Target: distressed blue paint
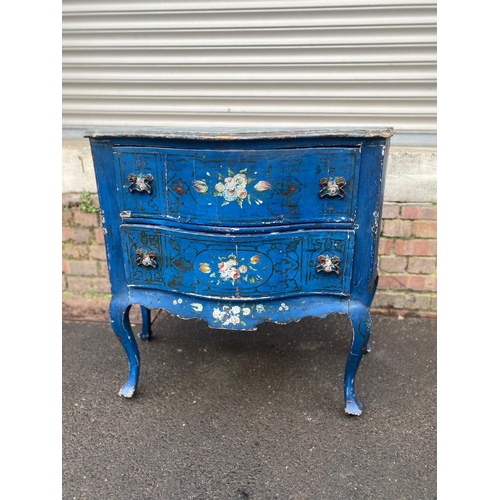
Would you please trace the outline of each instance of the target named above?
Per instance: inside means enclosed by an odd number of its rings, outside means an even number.
[[[254,331],[261,322],[289,323],[310,316],[324,317],[332,313],[348,314],[352,324],[353,338],[346,365],[344,388],[346,413],[360,415],[361,407],[354,390],[355,377],[363,354],[368,352],[371,327],[370,307],[377,285],[377,255],[388,143],[393,130],[384,130],[194,133],[144,131],[126,135],[94,134],[90,137],[103,221],[112,295],[110,310],[111,323],[129,359],[129,377],[119,394],[131,398],[137,386],[140,365],[138,348],[128,320],[130,305],[141,305],[143,328],[139,337],[147,341],[151,335],[150,309],[162,308],[182,318],[201,318],[212,328]]]

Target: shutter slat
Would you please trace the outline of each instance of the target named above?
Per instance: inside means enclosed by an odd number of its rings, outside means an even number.
[[[172,12],[164,8],[154,12],[141,11],[133,12],[114,12],[85,14],[79,13],[63,15],[62,26],[64,31],[127,30],[146,30],[173,29],[177,30],[210,29],[214,30],[223,28],[230,29],[309,27],[374,26],[384,26],[409,24],[418,25],[435,25],[435,9],[430,5],[409,7],[404,9],[386,6],[373,8],[340,8],[336,7],[280,10],[271,8],[259,9],[216,11],[196,11]]]
[[[381,27],[361,28],[357,27],[333,29],[329,28],[305,29],[270,29],[266,30],[258,29],[238,30],[234,29],[222,30],[186,30],[138,31],[119,32],[109,31],[77,32],[65,33],[62,38],[63,48],[86,47],[84,48],[101,47],[107,48],[114,47],[152,47],[165,46],[176,47],[199,46],[208,47],[234,46],[242,47],[294,45],[301,46],[385,44],[415,43],[415,39],[422,43],[437,43],[437,31],[435,27],[419,26],[399,26],[397,27]]]
[[[150,113],[165,113],[184,110],[188,112],[211,113],[237,112],[242,113],[248,110],[259,113],[301,113],[334,114],[338,113],[349,114],[382,114],[387,113],[412,114],[430,114],[436,111],[435,100],[429,99],[391,99],[387,98],[373,99],[322,99],[317,97],[296,99],[271,97],[267,98],[262,97],[249,99],[229,97],[225,98],[181,98],[177,97],[159,98],[91,98],[63,98],[63,102],[68,110],[100,109],[107,112],[119,111],[124,112],[130,111]]]
[[[179,12],[188,12],[207,13],[205,12],[236,10],[240,11],[263,10],[305,10],[304,0],[255,0],[240,2],[233,0],[169,0],[167,4],[164,0],[62,0],[62,10],[64,14],[74,13],[121,12],[156,12],[160,11]],[[339,9],[364,8],[379,8],[383,6],[394,6],[400,8],[406,8],[414,6],[436,6],[427,0],[414,0],[410,1],[394,0],[345,0],[308,0],[307,9],[319,9],[335,7]]]
[[[188,97],[197,97],[210,96],[222,98],[233,97],[288,97],[303,98],[312,97],[365,98],[369,97],[388,98],[416,97],[435,98],[437,93],[437,87],[435,83],[415,82],[411,85],[406,82],[350,82],[347,86],[345,82],[333,82],[311,81],[306,83],[293,81],[265,82],[248,81],[238,82],[207,82],[185,81],[182,86],[177,82],[136,82],[126,83],[120,82],[118,89],[115,81],[108,82],[96,81],[72,81],[63,84],[63,96],[68,97],[132,97],[159,97],[168,98],[173,96]]]
[[[437,57],[437,50],[435,44],[409,45],[369,45],[358,47],[351,46],[339,47],[331,46],[321,47],[279,47],[247,48],[210,48],[204,47],[186,48],[126,49],[114,50],[98,48],[83,48],[66,50],[63,55],[63,64],[159,64],[163,65],[176,64],[195,64],[199,65],[232,63],[236,65],[247,64],[303,64],[324,63],[334,64],[345,63],[353,64],[362,63],[398,63],[419,62],[435,62]]]
[[[345,82],[356,81],[399,81],[403,80],[418,81],[436,81],[436,64],[404,64],[394,65],[388,64],[354,65],[277,65],[261,65],[184,65],[106,65],[98,66],[70,65],[63,67],[63,76],[64,80],[82,79],[87,80],[115,80],[117,84],[117,91],[121,81],[169,81],[173,82],[200,81],[261,81],[280,80],[291,81],[341,81]]]

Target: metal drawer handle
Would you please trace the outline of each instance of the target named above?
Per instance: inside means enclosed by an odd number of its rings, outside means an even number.
[[[324,177],[319,180],[321,188],[319,192],[319,198],[328,197],[338,197],[342,199],[345,195],[344,187],[345,187],[347,183],[345,178],[341,177],[336,177],[333,179]]]
[[[136,251],[136,264],[140,266],[147,267],[151,267],[155,268],[158,266],[157,259],[157,255],[155,251],[148,252],[140,249]]]
[[[152,189],[151,183],[153,182],[153,177],[150,173],[145,176],[141,174],[137,175],[133,173],[128,175],[129,187],[129,191],[132,192],[136,191],[141,192],[145,192],[151,195]]]
[[[316,272],[322,272],[340,274],[340,269],[339,265],[340,263],[340,258],[335,255],[331,257],[326,255],[321,255],[317,257],[318,266],[317,264],[316,268]]]

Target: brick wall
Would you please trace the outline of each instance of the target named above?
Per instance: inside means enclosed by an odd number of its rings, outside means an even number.
[[[422,315],[427,316],[435,316],[437,312],[437,277],[436,273],[437,255],[437,205],[428,203],[416,204],[392,203],[386,203],[383,208],[382,217],[383,218],[379,251],[379,280],[378,289],[372,308],[373,312]]]
[[[385,203],[382,215],[383,219],[379,255],[379,284],[372,308],[373,313],[427,316],[435,316],[437,311],[437,285],[436,266],[437,244],[437,208],[435,204],[425,204]],[[62,268],[63,318],[107,321],[110,293],[103,234],[98,213],[82,211],[79,206],[80,194],[64,194],[63,199],[62,222]],[[97,195],[92,196],[93,205],[97,206]]]

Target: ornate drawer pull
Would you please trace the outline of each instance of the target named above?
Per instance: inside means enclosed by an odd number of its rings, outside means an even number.
[[[137,175],[133,173],[128,175],[129,187],[129,191],[132,192],[134,191],[143,192],[150,194],[152,193],[152,188],[151,184],[153,181],[153,177],[150,173],[145,176],[141,174]]]
[[[318,266],[317,264],[316,269],[317,272],[322,272],[340,274],[340,269],[339,265],[340,263],[340,258],[337,256],[330,257],[326,255],[321,255],[317,257]]]
[[[147,267],[151,267],[155,268],[158,266],[157,259],[157,255],[155,251],[146,252],[140,249],[136,251],[136,264],[140,266]]]
[[[333,179],[324,177],[319,180],[321,188],[319,192],[319,198],[328,197],[338,197],[343,198],[345,195],[344,187],[345,187],[347,183],[344,177],[336,177]]]

